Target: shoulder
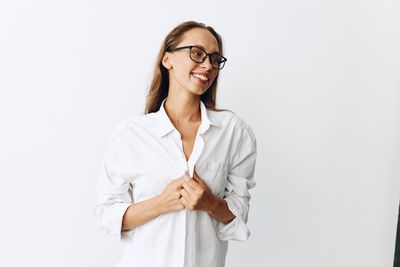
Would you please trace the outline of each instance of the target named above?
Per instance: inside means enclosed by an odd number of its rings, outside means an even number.
[[[212,111],[210,110],[208,114],[214,119],[218,121],[223,129],[225,133],[226,133],[233,138],[233,142],[241,146],[245,146],[256,151],[257,143],[256,137],[253,131],[251,126],[239,115],[231,111]]]
[[[152,115],[151,114],[147,114],[145,115],[138,115],[134,116],[126,117],[117,122],[112,130],[111,135],[112,137],[116,137],[125,136],[128,134],[132,134],[139,131],[140,133],[140,129],[144,129],[148,127],[149,124],[152,119]]]
[[[225,110],[223,111],[218,111],[208,110],[208,113],[211,118],[217,121],[224,128],[232,129],[232,130],[241,132],[243,131],[250,132],[253,136],[253,132],[250,126],[241,116],[237,114],[232,111]]]

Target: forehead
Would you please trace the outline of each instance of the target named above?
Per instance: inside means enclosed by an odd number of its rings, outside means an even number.
[[[192,45],[197,45],[204,48],[208,53],[219,52],[219,49],[217,40],[212,34],[212,33],[205,29],[199,28],[194,28],[184,33],[183,38],[179,45],[177,46]]]

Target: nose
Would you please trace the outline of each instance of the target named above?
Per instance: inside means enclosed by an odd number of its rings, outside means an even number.
[[[207,55],[207,56],[204,62],[200,64],[202,65],[201,66],[209,70],[211,70],[213,68],[210,61],[210,55]]]

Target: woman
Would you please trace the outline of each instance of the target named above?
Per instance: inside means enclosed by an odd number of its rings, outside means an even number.
[[[256,186],[253,178],[256,159],[256,140],[252,131],[246,123],[232,112],[215,109],[217,78],[226,61],[223,54],[221,37],[213,28],[194,21],[188,21],[179,25],[167,35],[160,50],[148,96],[144,115],[127,119],[119,123],[112,133],[108,148],[98,180],[98,200],[94,210],[95,217],[100,227],[118,240],[128,242],[122,258],[117,266],[191,267],[203,267],[224,266],[229,240],[246,240],[249,235],[247,224],[250,196],[248,190]]]

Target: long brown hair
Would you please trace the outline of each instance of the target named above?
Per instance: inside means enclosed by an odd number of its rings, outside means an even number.
[[[162,60],[165,53],[168,49],[175,48],[182,40],[184,33],[194,28],[200,28],[208,30],[217,40],[220,54],[223,55],[222,37],[210,26],[206,26],[205,24],[193,21],[186,21],[175,27],[165,38],[160,49],[157,57],[153,74],[153,78],[148,91],[144,113],[146,114],[158,111],[160,108],[162,101],[168,96],[169,82],[169,76],[168,71],[162,64]],[[216,111],[222,111],[225,109],[216,109],[216,94],[218,77],[218,73],[213,83],[203,95],[201,95],[201,101],[205,104],[206,108]]]

